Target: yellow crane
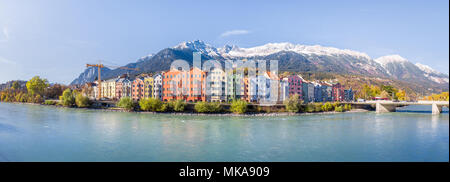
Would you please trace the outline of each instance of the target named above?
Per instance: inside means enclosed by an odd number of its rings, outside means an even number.
[[[97,67],[98,69],[98,96],[100,100],[102,98],[101,85],[101,68],[106,67],[122,69],[127,70],[132,70],[139,71],[139,69],[135,68],[122,67],[112,66],[106,66],[100,63],[98,64],[86,64],[86,67]]]

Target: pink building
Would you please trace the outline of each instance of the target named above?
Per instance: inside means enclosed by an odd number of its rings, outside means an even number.
[[[339,83],[335,84],[333,84],[332,89],[332,100],[335,101],[343,101],[345,96],[344,91],[344,90],[343,86]]]
[[[289,91],[289,96],[294,96],[292,95],[298,94],[302,99],[302,79],[297,75],[291,75],[288,77]]]

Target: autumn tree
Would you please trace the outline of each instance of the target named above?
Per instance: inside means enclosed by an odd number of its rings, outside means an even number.
[[[55,84],[45,89],[44,94],[45,97],[47,98],[58,99],[58,97],[62,95],[63,91],[68,87],[60,84]]]
[[[406,99],[406,94],[404,90],[399,90],[396,94],[396,95],[398,99],[398,100],[403,101],[407,100]]]
[[[20,87],[20,85],[18,81],[14,81],[12,84],[11,88],[14,90],[18,90]]]
[[[49,85],[47,79],[42,79],[38,76],[36,76],[31,79],[31,80],[26,83],[26,86],[29,94],[30,93],[32,95],[38,94],[41,95],[44,93],[45,87],[46,89]]]

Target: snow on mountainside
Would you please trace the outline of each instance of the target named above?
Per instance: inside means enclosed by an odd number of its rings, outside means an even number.
[[[381,65],[386,71],[389,75],[394,77],[398,79],[401,79],[409,81],[418,80],[430,81],[435,82],[441,84],[448,83],[448,75],[443,74],[435,70],[428,66],[419,63],[413,64],[406,59],[398,55],[387,55],[374,60]]]
[[[448,75],[446,75],[437,71],[426,65],[420,64],[421,63],[416,63],[415,65],[424,72],[424,76],[435,82],[440,83],[449,83],[449,80]]]
[[[384,56],[376,59],[374,60],[383,66],[388,64],[391,63],[405,63],[409,61],[404,58],[398,55],[387,55],[389,56]]]
[[[214,47],[208,44],[207,44],[200,40],[194,40],[196,41],[188,42],[183,42],[172,48],[177,49],[188,49],[195,50],[207,55],[213,56],[217,56],[220,54],[218,50]]]
[[[435,74],[439,74],[441,73],[437,71],[426,65],[421,64],[419,63],[414,64],[420,69],[426,73],[431,74],[431,73]]]
[[[283,51],[290,51],[295,52],[300,54],[313,55],[311,54],[320,55],[334,56],[341,55],[347,55],[369,59],[371,58],[367,54],[359,52],[346,49],[339,49],[331,47],[325,47],[318,45],[311,46],[305,45],[297,45],[290,43],[284,42],[286,43],[270,43],[260,46],[249,48],[236,48],[225,54],[231,57],[248,57],[261,56],[265,56]]]

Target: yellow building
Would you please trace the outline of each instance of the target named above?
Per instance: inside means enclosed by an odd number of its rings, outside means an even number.
[[[102,97],[105,98],[112,99],[116,99],[116,78],[112,79],[110,79],[108,80],[102,81],[101,85],[102,89]]]
[[[154,78],[150,76],[146,76],[145,78],[144,76],[144,96],[145,98],[149,98],[153,97],[154,85]]]

